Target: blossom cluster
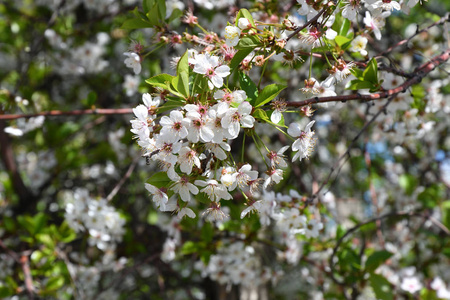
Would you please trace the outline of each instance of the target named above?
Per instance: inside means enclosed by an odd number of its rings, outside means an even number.
[[[283,154],[287,147],[283,147],[278,153],[272,151],[268,153],[271,167],[267,172],[265,179],[258,177],[258,171],[252,170],[251,164],[244,164],[238,167],[230,163],[230,141],[237,138],[241,128],[253,128],[255,121],[252,113],[252,105],[247,101],[245,92],[241,90],[230,92],[226,90],[219,90],[214,93],[216,104],[209,106],[201,103],[197,104],[186,104],[180,109],[170,111],[170,114],[161,117],[158,125],[155,121],[157,117],[155,113],[162,100],[147,93],[143,95],[143,103],[133,110],[137,119],[131,121],[132,127],[131,131],[135,134],[139,145],[144,149],[144,155],[154,161],[158,161],[163,171],[167,173],[170,183],[161,187],[146,183],[146,189],[150,192],[157,207],[162,211],[177,211],[180,218],[184,216],[195,217],[195,213],[186,205],[200,192],[205,193],[211,201],[211,207],[205,211],[206,215],[213,219],[223,219],[226,215],[220,211],[220,200],[229,200],[233,197],[230,193],[237,188],[244,189],[248,187],[251,193],[259,189],[260,182],[264,181],[263,187],[266,188],[273,183],[279,183],[283,177],[283,169],[287,166]],[[312,151],[314,141],[313,137],[314,132],[310,130],[315,121],[311,121],[303,131],[297,123],[292,123],[288,130],[288,134],[297,139],[292,146],[292,150],[298,152],[294,155],[293,160],[309,157]],[[196,65],[204,63],[209,57],[199,55]],[[178,194],[182,202],[170,197],[169,194]]]
[[[218,253],[211,256],[209,261],[206,265],[201,261],[197,262],[196,267],[201,273],[203,277],[207,276],[220,284],[229,286],[241,284],[244,286],[258,286],[271,281],[274,283],[282,276],[282,271],[273,271],[268,267],[262,266],[261,263],[255,255],[254,256],[255,250],[252,246],[247,246],[242,242],[239,241],[227,244],[225,240],[226,245],[220,249]]]
[[[103,251],[111,250],[115,249],[116,244],[121,241],[124,232],[125,219],[104,199],[95,199],[90,197],[89,192],[85,189],[79,188],[74,190],[73,194],[68,193],[65,202],[65,218],[70,227],[77,232],[87,232],[89,235],[88,241],[90,246],[94,246]]]

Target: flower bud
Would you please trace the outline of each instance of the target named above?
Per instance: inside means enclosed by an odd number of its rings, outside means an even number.
[[[247,18],[240,18],[238,21],[238,26],[241,30],[250,29],[252,28],[252,24],[250,22]]]

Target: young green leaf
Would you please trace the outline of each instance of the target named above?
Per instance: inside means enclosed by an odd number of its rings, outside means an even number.
[[[270,121],[268,117],[266,112],[264,110],[257,108],[259,109],[255,109],[255,110],[252,114],[252,115],[257,121],[261,121],[268,122]]]
[[[340,28],[339,33],[340,36],[347,36],[347,34],[351,26],[351,22],[346,18],[343,18],[343,21]]]
[[[380,275],[372,273],[371,273],[369,278],[370,284],[374,292],[377,299],[390,300],[394,299],[393,292],[392,294],[393,289],[391,285],[388,280],[384,277]]]
[[[375,58],[372,58],[369,63],[366,69],[364,70],[363,75],[364,80],[373,83],[374,85],[378,85],[378,73],[377,63]]]
[[[344,36],[340,35],[339,35],[335,37],[335,41],[341,49],[346,50],[349,46],[350,48],[351,43],[351,39],[348,38]]]
[[[282,90],[286,88],[286,85],[278,84],[272,84],[267,86],[259,93],[259,94],[255,101],[254,106],[257,107],[261,106],[269,102],[277,96]]]
[[[173,80],[174,76],[167,74],[163,74],[165,73],[157,75],[145,80],[148,84],[154,87],[159,87],[164,89],[168,89],[169,86],[171,81]]]
[[[368,272],[372,272],[376,270],[380,265],[390,258],[390,257],[394,254],[385,250],[380,250],[382,251],[377,251],[371,254],[368,258],[365,264],[365,270]]]
[[[262,45],[259,39],[255,36],[245,36],[247,37],[243,37],[235,47],[235,48],[239,50],[251,48],[253,50],[257,47],[261,46]]]
[[[240,88],[245,91],[247,96],[250,103],[254,103],[256,99],[258,96],[258,91],[257,86],[253,82],[250,77],[243,73],[244,72],[239,72],[239,76]]]
[[[238,26],[238,23],[240,18],[247,18],[254,28],[256,28],[256,27],[255,23],[251,14],[248,10],[244,8],[239,11],[236,17],[235,26]]]
[[[188,55],[188,51],[186,51],[180,59],[177,65],[177,75],[172,81],[173,86],[175,87],[177,91],[187,98],[188,98],[190,94],[189,91],[189,72]]]
[[[171,181],[168,176],[166,172],[158,172],[148,179],[147,182],[148,183],[158,188],[164,187],[168,187]]]
[[[240,63],[244,60],[246,56],[252,52],[254,50],[251,48],[244,48],[246,49],[239,50],[233,57],[230,63],[230,68],[232,71],[237,67],[238,67]]]
[[[349,86],[345,89],[353,90],[366,89],[372,89],[374,88],[374,84],[370,82],[356,79],[351,81]]]

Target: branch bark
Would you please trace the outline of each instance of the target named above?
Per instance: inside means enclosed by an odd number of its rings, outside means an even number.
[[[404,92],[413,85],[421,82],[421,80],[437,67],[445,63],[450,57],[450,49],[447,49],[439,55],[433,58],[429,61],[418,67],[413,72],[414,76],[397,87],[392,89],[376,93],[370,94],[362,94],[358,93],[354,94],[325,97],[316,97],[307,99],[302,101],[294,102],[286,102],[287,106],[292,107],[301,107],[313,104],[331,102],[343,102],[351,100],[361,100],[368,101],[382,99],[399,94]]]
[[[7,133],[4,132],[5,126],[5,122],[0,120],[0,155],[4,165],[5,169],[7,170],[11,180],[13,188],[19,199],[19,203],[16,209],[16,213],[21,213],[26,210],[28,206],[36,201],[36,198],[26,186],[23,181],[20,175],[18,167],[16,163],[11,141]]]

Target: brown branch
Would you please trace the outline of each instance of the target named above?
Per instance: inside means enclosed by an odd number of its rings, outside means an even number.
[[[4,121],[0,121],[0,155],[3,162],[4,166],[8,173],[10,177],[12,184],[13,188],[19,199],[19,203],[16,212],[19,213],[25,211],[27,206],[36,201],[36,198],[26,186],[21,178],[20,173],[18,167],[16,163],[13,149],[10,138],[4,130],[6,126]]]
[[[109,194],[106,198],[106,199],[108,202],[112,200],[112,199],[118,192],[127,179],[130,177],[136,166],[138,162],[141,157],[139,156],[138,155],[130,165],[127,171],[118,183],[114,188]]]
[[[29,299],[32,300],[34,299],[34,288],[32,280],[32,276],[30,271],[29,260],[28,255],[22,255],[20,258],[20,262],[24,275],[25,286],[28,296]]]
[[[414,74],[408,73],[404,71],[387,66],[382,63],[378,63],[378,68],[379,70],[389,72],[399,76],[407,78],[411,78],[414,77]],[[297,50],[296,53],[300,55],[306,56],[310,56],[324,60],[326,60],[325,54],[307,52],[302,50]],[[344,60],[347,64],[352,63],[356,65],[358,67],[363,69],[367,67],[367,63],[355,61]],[[330,60],[335,60],[335,58],[330,54],[326,54],[327,58]]]
[[[413,73],[414,75],[413,77],[397,87],[392,89],[376,93],[370,94],[362,94],[358,93],[354,94],[325,97],[316,97],[307,99],[302,101],[294,102],[286,102],[287,106],[292,107],[301,107],[312,104],[331,102],[337,102],[341,101],[343,102],[351,100],[361,100],[368,101],[382,99],[392,96],[396,96],[398,94],[406,91],[410,87],[415,84],[420,83],[422,79],[437,67],[442,64],[446,62],[450,57],[450,49],[448,49],[432,59],[426,63],[416,68]]]
[[[292,38],[302,30],[318,20],[322,14],[324,14],[327,8],[323,8],[317,15],[303,25],[304,26],[299,27],[292,33],[286,38],[286,42],[290,40]]]
[[[421,30],[417,30],[413,35],[408,38],[401,41],[385,50],[376,56],[383,56],[386,54],[390,53],[395,48],[405,44],[408,44],[411,39],[422,33],[427,31],[431,28],[435,26],[443,24],[450,21],[450,13],[447,13],[446,15],[436,22],[432,24]]]
[[[97,115],[115,115],[128,114],[132,114],[132,108],[107,109],[103,109],[99,108],[99,109],[76,110],[70,111],[62,111],[56,110],[43,112],[32,114],[6,114],[0,115],[0,120],[11,120],[23,118],[28,118],[40,116],[63,116],[86,115],[92,114]]]

